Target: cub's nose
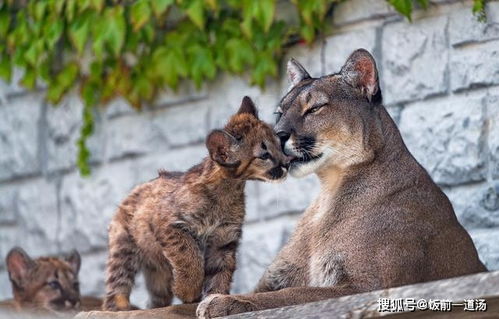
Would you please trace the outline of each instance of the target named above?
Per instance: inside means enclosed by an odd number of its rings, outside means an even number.
[[[284,149],[284,146],[287,141],[290,137],[291,134],[288,132],[284,131],[280,131],[278,132],[277,133],[278,138],[279,137],[281,144],[282,149]]]

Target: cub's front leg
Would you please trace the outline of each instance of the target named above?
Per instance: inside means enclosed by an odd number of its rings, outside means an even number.
[[[221,234],[214,239],[207,250],[205,260],[205,276],[206,276],[203,288],[203,295],[206,296],[210,294],[229,294],[232,281],[232,277],[236,267],[236,255],[240,234],[240,230],[235,232]]]
[[[168,227],[163,233],[164,235],[159,238],[160,244],[163,248],[163,253],[171,265],[173,272],[173,285],[172,289],[174,294],[185,303],[191,303],[199,301],[201,297],[202,288],[204,276],[204,259],[196,242],[192,236],[185,230],[179,227],[173,225]]]

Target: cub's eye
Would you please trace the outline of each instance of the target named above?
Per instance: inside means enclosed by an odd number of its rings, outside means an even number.
[[[263,142],[261,143],[261,147],[263,150],[267,150],[267,147],[265,143]]]
[[[270,155],[268,152],[265,153],[259,156],[259,159],[263,160],[267,160],[270,159],[271,156]]]
[[[46,284],[48,285],[48,286],[53,289],[59,289],[61,287],[59,282],[57,281],[52,281]]]
[[[322,105],[317,105],[312,107],[305,112],[305,116],[307,114],[311,114],[316,112],[318,111],[327,104],[320,104]]]

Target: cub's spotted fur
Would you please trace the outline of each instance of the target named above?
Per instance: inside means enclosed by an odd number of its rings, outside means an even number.
[[[1,303],[1,308],[10,308],[14,310],[23,311],[27,310],[39,312],[60,312],[99,309],[101,302],[98,298],[89,297],[81,298],[79,288],[78,274],[80,266],[81,260],[79,253],[75,250],[67,256],[63,258],[55,257],[41,257],[33,260],[23,249],[15,247],[8,254],[6,260],[9,276],[11,282],[14,299],[9,301],[5,301]]]
[[[271,127],[259,120],[253,101],[245,97],[237,114],[233,116],[223,130],[216,130],[210,133],[206,140],[209,156],[185,173],[161,171],[158,178],[137,187],[121,204],[109,227],[109,254],[106,285],[107,293],[103,309],[113,311],[130,309],[129,297],[137,271],[143,270],[152,308],[168,306],[174,294],[185,303],[199,301],[203,295],[214,293],[228,294],[236,262],[236,250],[239,242],[244,215],[244,182],[249,179],[267,181],[279,180],[286,176],[288,162]]]

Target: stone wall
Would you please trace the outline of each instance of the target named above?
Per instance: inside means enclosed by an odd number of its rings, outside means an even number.
[[[209,130],[221,126],[231,113],[235,111],[244,95],[254,98],[264,119],[272,122],[274,107],[288,86],[286,77],[270,82],[264,91],[248,85],[244,78],[221,76],[198,92],[186,84],[177,93],[167,92],[153,105],[138,114],[119,99],[96,114],[97,122],[96,132],[90,141],[93,169],[91,178],[81,178],[75,168],[75,145],[81,123],[81,102],[73,95],[56,107],[43,103],[43,91],[28,93],[15,84],[0,84],[0,300],[11,296],[3,259],[12,246],[20,245],[33,255],[60,253],[76,248],[82,253],[81,287],[84,294],[102,295],[106,252],[106,227],[117,205],[133,186],[154,177],[158,168],[173,170],[185,169],[199,161],[206,152],[202,141]],[[372,52],[377,60],[385,103],[398,124],[410,150],[450,197],[459,219],[472,235],[482,259],[491,270],[499,268],[499,1],[490,1],[487,6],[488,24],[477,23],[471,13],[471,2],[435,0],[429,10],[416,13],[412,24],[401,18],[382,0],[349,0],[337,6],[334,12],[334,33],[311,47],[297,45],[288,54],[298,59],[315,76],[338,71],[350,52],[362,46]],[[317,179],[311,176],[300,180],[291,178],[282,184],[249,183],[247,187],[247,217],[234,285],[234,292],[249,291],[288,237],[301,213],[319,191]],[[143,285],[140,279],[134,297],[136,304],[145,305]]]

